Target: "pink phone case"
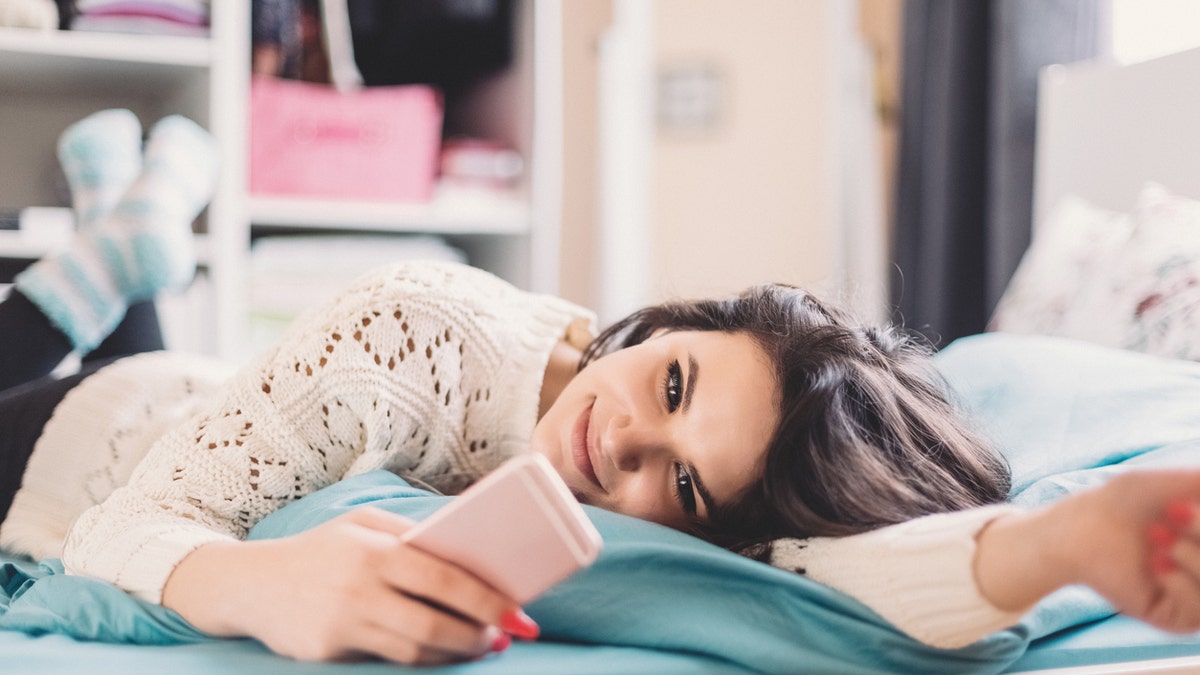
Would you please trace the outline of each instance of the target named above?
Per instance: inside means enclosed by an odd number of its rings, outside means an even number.
[[[531,453],[510,460],[402,536],[407,543],[455,564],[472,573],[521,604],[528,602],[576,571],[593,563],[602,547],[601,537],[569,490],[544,457]]]

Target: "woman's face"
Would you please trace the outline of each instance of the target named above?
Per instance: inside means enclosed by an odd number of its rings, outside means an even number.
[[[748,335],[716,332],[684,331],[662,333],[645,342],[599,358],[572,379],[538,423],[533,434],[533,449],[548,458],[580,502],[681,529],[693,522],[706,522],[712,505],[727,505],[761,475],[767,447],[778,423],[778,387],[774,373],[758,344]]]

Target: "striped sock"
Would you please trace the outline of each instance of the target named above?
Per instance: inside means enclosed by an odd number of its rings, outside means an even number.
[[[120,321],[130,303],[152,298],[158,291],[187,284],[195,270],[195,256],[191,224],[211,196],[214,186],[217,163],[212,140],[204,130],[186,118],[172,115],[156,124],[147,143],[141,172],[109,214],[80,231],[64,252],[42,259],[22,272],[16,279],[16,287],[40,308],[82,354],[98,345]]]
[[[112,109],[95,113],[69,127],[58,139],[58,158],[69,185],[79,225],[85,226],[108,214],[141,171],[142,147],[141,128],[138,119],[130,110]]]

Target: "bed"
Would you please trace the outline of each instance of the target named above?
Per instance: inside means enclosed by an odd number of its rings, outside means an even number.
[[[435,673],[741,673],[745,672],[988,673],[1087,668],[1094,672],[1184,672],[1200,670],[1200,637],[1166,635],[1116,615],[1097,597],[1083,589],[1066,589],[1046,600],[1020,624],[957,651],[938,650],[913,642],[857,601],[796,575],[755,563],[664,528],[601,511],[588,510],[607,543],[599,561],[527,607],[543,629],[543,640]],[[1178,393],[1200,386],[1200,366],[1141,353],[1150,343],[1091,346],[1061,337],[1062,326],[1045,319],[1013,330],[961,340],[939,354],[937,363],[967,407],[980,417],[1011,456],[1018,502],[1037,504],[1096,483],[1129,465],[1186,465],[1200,455],[1200,419]],[[1200,51],[1130,67],[1081,66],[1047,71],[1040,122],[1037,230],[1051,231],[1056,205],[1069,195],[1094,201],[1095,209],[1129,209],[1145,180],[1156,180],[1183,194],[1200,195],[1200,151],[1179,152],[1200,112]],[[138,601],[100,582],[64,575],[58,561],[32,561],[0,553],[0,671],[47,673],[110,672],[353,674],[395,672],[397,668],[382,663],[306,664],[278,658],[253,641],[217,641],[196,632],[170,611]],[[254,527],[253,537],[274,537],[300,531],[366,502],[420,519],[447,500],[412,487],[390,474],[378,472],[349,479],[283,509]],[[1022,313],[1049,312],[1018,285],[1001,314],[1000,326],[1020,326]],[[1094,170],[1104,175],[1091,180],[1079,176]]]
[[[1034,204],[1034,241],[994,314],[990,328],[1007,332],[1054,336],[1179,359],[1200,360],[1200,259],[1200,138],[1195,125],[1200,116],[1200,50],[1193,50],[1129,66],[1095,63],[1049,67],[1040,75]],[[1029,651],[1008,668],[1014,671],[1188,673],[1200,672],[1200,637],[1168,636],[1124,617],[1116,616],[1066,629],[1032,642]],[[1129,415],[1121,406],[1174,400],[1170,384],[1145,380],[1156,365],[1143,365],[1128,374],[1148,388],[1162,388],[1162,396],[1131,400],[1110,409]],[[1165,444],[1180,451],[1168,461],[1194,465],[1184,433]],[[1093,382],[1077,386],[1102,390],[1105,384]],[[1180,419],[1187,418],[1186,401]]]

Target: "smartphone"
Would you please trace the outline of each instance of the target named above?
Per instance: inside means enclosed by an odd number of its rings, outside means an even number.
[[[548,461],[539,454],[529,453],[509,460],[436,512],[402,535],[402,541],[462,567],[521,604],[525,604],[570,575],[594,562],[603,546],[601,536]]]

